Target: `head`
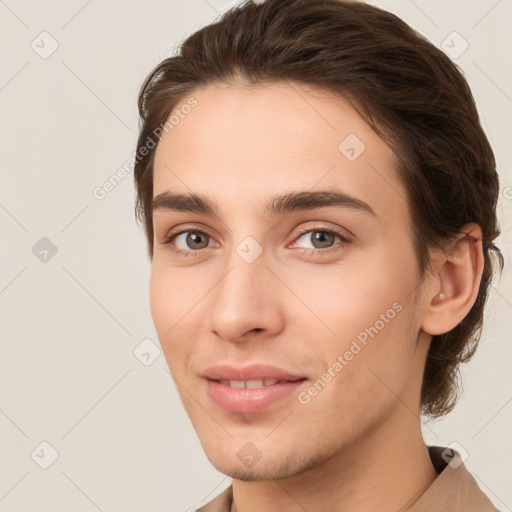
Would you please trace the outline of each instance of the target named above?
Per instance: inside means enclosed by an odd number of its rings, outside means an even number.
[[[400,415],[400,404],[436,418],[452,410],[458,398],[458,368],[474,354],[479,340],[487,295],[495,270],[503,266],[503,257],[493,242],[500,233],[495,211],[500,187],[492,149],[481,127],[474,100],[462,73],[447,56],[393,14],[359,2],[335,0],[268,0],[260,6],[247,1],[186,39],[177,54],[161,62],[148,76],[138,97],[141,122],[135,169],[138,217],[144,224],[152,266],[150,293],[152,314],[164,353],[184,404],[210,460],[223,472],[251,479],[282,475],[302,470],[369,435],[391,417]],[[241,367],[253,362],[277,365],[306,379],[293,400],[280,401],[256,413],[227,413],[209,398],[203,373],[211,366],[225,362]],[[237,453],[251,441],[269,464],[248,468]]]

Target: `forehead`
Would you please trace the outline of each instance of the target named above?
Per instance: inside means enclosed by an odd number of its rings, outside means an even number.
[[[221,205],[243,208],[250,204],[264,204],[267,197],[292,190],[307,190],[335,188],[368,202],[378,215],[406,215],[406,194],[396,172],[397,160],[393,152],[345,100],[331,92],[295,82],[288,81],[254,86],[239,84],[212,85],[194,90],[178,104],[172,113],[179,122],[163,135],[157,147],[154,164],[154,196],[167,190],[184,193],[195,193],[211,197]],[[194,109],[186,109],[187,115],[180,114],[180,109],[192,96],[197,103]]]

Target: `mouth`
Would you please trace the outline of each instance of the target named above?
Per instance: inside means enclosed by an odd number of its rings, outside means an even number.
[[[220,380],[215,380],[215,382],[220,382],[220,384],[236,389],[257,389],[265,387],[271,386],[288,382],[297,382],[295,381],[291,381],[274,379],[254,380],[240,381],[242,380],[227,380],[224,379]],[[303,380],[302,378],[297,380]]]
[[[284,407],[284,402],[294,397],[302,386],[309,380],[305,378],[298,378],[293,380],[275,379],[258,379],[242,380],[220,379],[211,379],[205,378],[206,392],[211,401],[226,412],[238,414],[251,414],[261,412],[270,408],[270,406],[278,404],[281,408]]]

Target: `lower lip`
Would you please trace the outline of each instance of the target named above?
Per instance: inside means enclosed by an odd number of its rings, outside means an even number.
[[[220,407],[228,412],[239,413],[255,413],[263,410],[279,400],[288,396],[304,384],[305,380],[280,382],[273,385],[260,388],[232,388],[217,381],[206,379],[207,391],[212,400]]]

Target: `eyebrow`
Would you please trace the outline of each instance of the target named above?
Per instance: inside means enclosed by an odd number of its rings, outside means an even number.
[[[296,211],[303,211],[329,207],[347,208],[367,213],[378,218],[371,206],[365,202],[341,191],[333,189],[328,190],[292,192],[272,197],[265,206],[265,213],[270,217]],[[167,191],[157,195],[153,199],[153,211],[168,211],[185,212],[205,214],[209,216],[217,216],[219,212],[218,205],[206,196],[193,193],[174,193]]]

